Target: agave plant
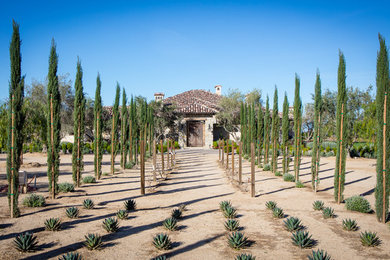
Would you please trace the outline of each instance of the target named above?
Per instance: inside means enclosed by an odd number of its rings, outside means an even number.
[[[312,236],[307,232],[301,230],[294,232],[292,235],[292,240],[295,245],[301,248],[309,248],[313,246],[314,246],[315,242],[312,238]]]
[[[57,231],[61,229],[61,222],[59,218],[49,218],[44,221],[45,229],[49,231]]]
[[[85,199],[83,202],[83,204],[84,208],[89,209],[93,209],[94,207],[94,202],[90,199]]]
[[[225,217],[225,218],[232,219],[236,217],[237,211],[234,207],[229,206],[227,207],[226,207],[224,211],[223,212],[223,213]]]
[[[230,201],[221,201],[219,205],[220,205],[220,209],[223,213],[224,212],[226,207],[232,207],[232,205]]]
[[[277,205],[278,204],[274,201],[267,201],[265,204],[268,209],[273,210]]]
[[[331,260],[331,258],[327,253],[326,251],[318,249],[317,251],[312,250],[312,254],[310,255],[308,255],[308,259],[311,260]]]
[[[126,210],[128,211],[132,211],[136,210],[136,201],[132,199],[130,199],[126,201],[125,200],[124,205]]]
[[[108,232],[116,232],[119,228],[119,224],[117,219],[112,217],[111,217],[104,219],[102,226],[103,224],[103,228]]]
[[[168,218],[163,221],[163,226],[167,229],[171,231],[173,231],[177,229],[177,219],[172,217],[170,218]]]
[[[363,246],[373,247],[378,246],[381,242],[376,232],[364,231],[366,232],[361,232],[360,237],[361,242]]]
[[[239,221],[234,219],[228,219],[224,224],[224,225],[226,229],[226,230],[230,231],[234,231],[238,230],[239,226]]]
[[[128,215],[128,212],[125,210],[118,210],[116,214],[117,218],[122,220],[127,219]]]
[[[179,210],[182,211],[182,212],[187,210],[187,208],[186,204],[182,204],[179,206]]]
[[[313,202],[313,209],[316,210],[322,210],[324,207],[324,202],[319,200],[317,200]]]
[[[82,260],[82,258],[81,254],[80,254],[76,252],[69,252],[71,253],[67,253],[63,255],[58,259],[60,260]]]
[[[154,258],[150,259],[153,260],[167,260],[167,257],[164,255],[160,256],[158,256]]]
[[[85,236],[86,242],[85,240],[84,245],[88,248],[86,249],[92,250],[99,249],[102,245],[102,237],[100,235],[96,234],[90,234],[90,233]]]
[[[250,254],[239,254],[241,255],[237,255],[235,259],[236,260],[254,260],[257,258],[255,257]]]
[[[36,250],[37,246],[36,236],[33,235],[33,233],[26,232],[19,235],[14,239],[14,245],[16,249],[22,252],[31,252]]]
[[[284,213],[282,209],[278,207],[275,207],[273,210],[273,216],[276,218],[282,218],[284,217]]]
[[[349,219],[343,219],[342,224],[344,230],[349,231],[356,231],[358,228],[357,222],[355,220]]]
[[[162,250],[166,250],[171,248],[171,244],[172,244],[170,239],[168,235],[163,233],[159,233],[161,234],[157,234],[153,239],[153,244],[157,249]]]
[[[322,212],[324,218],[326,219],[330,218],[334,218],[335,216],[334,211],[331,207],[327,207],[323,209]]]
[[[248,240],[247,237],[245,237],[243,233],[239,232],[234,232],[228,235],[228,245],[232,248],[238,250],[239,250],[243,248],[248,244]]]
[[[299,218],[294,217],[290,217],[283,221],[286,229],[291,232],[299,230],[302,228],[301,221]]]
[[[79,209],[76,207],[69,207],[71,208],[67,208],[66,211],[66,215],[70,218],[77,218],[79,215]]]

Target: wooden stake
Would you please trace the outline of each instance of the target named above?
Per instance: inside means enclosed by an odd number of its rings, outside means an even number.
[[[234,179],[234,172],[235,168],[234,163],[234,152],[235,154],[234,149],[234,142],[232,142],[232,167],[231,165],[232,169],[232,179]]]
[[[141,177],[141,194],[144,195],[145,193],[145,156],[145,142],[146,141],[142,140],[140,142],[140,161],[141,165],[140,169]]]
[[[80,155],[81,150],[80,148],[81,128],[80,123],[81,125],[81,118],[80,107],[79,105],[78,122],[78,138],[77,143],[78,141],[77,154],[77,164],[76,171],[77,187],[80,187],[80,171],[81,153]]]
[[[297,121],[298,125],[298,129],[297,127],[298,133],[298,140],[296,148],[294,162],[295,160],[295,179],[297,183],[299,179],[299,158],[300,142],[300,130],[299,117]]]
[[[10,186],[11,192],[10,196],[11,204],[11,218],[14,218],[14,170],[14,150],[15,152],[14,141],[15,122],[14,111],[14,95],[12,95],[11,102],[11,147],[11,188]]]
[[[261,153],[260,138],[258,141],[258,153],[257,160],[258,166],[260,166],[261,160]]]
[[[174,146],[174,142],[175,141],[171,140],[171,168],[173,168],[173,156],[174,152],[173,154]]]
[[[129,154],[130,162],[133,161],[133,144],[132,129],[132,120],[130,120],[129,131]]]
[[[163,140],[160,141],[161,155],[161,163],[162,167],[161,165],[162,171],[162,176],[164,173],[164,157],[163,144]]]
[[[253,141],[251,144],[251,197],[255,197],[255,147]]]
[[[342,203],[341,202],[341,180],[342,162],[342,156],[343,152],[342,148],[343,136],[343,119],[344,117],[343,112],[344,104],[342,104],[341,111],[341,123],[340,136],[339,157],[339,161],[338,186],[338,204]]]
[[[167,139],[167,169],[168,169],[172,168],[170,166],[170,139]]]
[[[222,143],[221,158],[222,166],[224,166],[224,149],[225,143],[224,145],[224,141],[223,139]]]
[[[156,156],[156,142],[153,138],[153,181],[156,182],[156,164],[157,166],[156,159],[157,159]]]
[[[385,92],[384,102],[383,123],[384,121],[383,128],[383,154],[382,171],[383,181],[382,179],[383,187],[383,193],[382,198],[383,196],[382,217],[382,222],[385,223],[386,221],[386,197],[387,199],[386,190],[386,157],[387,153],[386,148],[386,130],[387,116],[386,112],[387,110],[387,92]]]
[[[240,141],[239,146],[239,185],[243,184],[242,183],[242,151],[243,145],[242,141]]]
[[[228,139],[226,146],[226,169],[229,170],[229,141]]]
[[[112,120],[112,125],[111,140],[112,138],[111,147],[111,173],[113,176],[114,172],[114,155],[115,143],[115,139],[114,134],[115,134],[114,130],[115,122],[115,115],[113,115]]]
[[[51,129],[51,144],[52,164],[52,181],[51,179],[52,185],[52,199],[55,199],[55,184],[54,177],[55,179],[54,169],[55,169],[54,165],[55,161],[54,154],[54,143],[53,145],[54,139],[54,129],[53,112],[53,97],[51,93],[50,103]]]
[[[221,149],[220,140],[218,140],[218,147],[219,157],[219,161],[221,161]]]
[[[316,168],[315,175],[315,194],[317,191],[318,184],[318,180],[319,162],[319,151],[321,146],[320,143],[320,121],[321,115],[319,115],[318,120],[318,124],[317,141],[317,148],[316,157],[316,161],[315,170]]]
[[[99,134],[99,124],[100,114],[98,111],[97,116],[97,122],[96,126],[97,134],[96,132],[97,136],[96,148],[97,158],[96,163],[97,165],[96,164],[97,169],[96,176],[98,180],[100,179],[100,175],[99,162],[99,141],[100,143]]]

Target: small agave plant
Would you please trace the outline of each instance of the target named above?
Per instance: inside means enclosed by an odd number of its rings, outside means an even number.
[[[153,244],[157,249],[162,250],[167,250],[171,248],[171,244],[172,244],[170,239],[168,235],[163,233],[159,233],[161,234],[157,234],[153,239]]]
[[[319,200],[317,200],[313,202],[313,209],[315,210],[319,210],[317,211],[322,210],[323,210],[324,206],[324,202]]]
[[[374,247],[380,245],[381,242],[376,232],[364,231],[366,232],[361,232],[360,237],[361,242],[363,246],[372,247]]]
[[[186,204],[182,204],[179,206],[179,210],[183,212],[183,211],[187,211],[187,207]]]
[[[357,222],[355,220],[351,219],[343,219],[342,224],[344,230],[349,231],[356,231],[358,228]]]
[[[254,260],[257,258],[255,257],[250,254],[239,254],[241,255],[237,255],[235,259],[236,260]]]
[[[290,217],[283,221],[286,229],[291,232],[296,231],[302,229],[301,219],[294,217]]]
[[[180,219],[182,216],[182,211],[179,209],[173,209],[171,213],[171,217],[176,219]]]
[[[136,201],[132,199],[130,199],[126,201],[125,200],[124,205],[126,210],[128,211],[132,211],[136,210]]]
[[[80,254],[76,252],[69,252],[71,253],[67,253],[63,255],[58,259],[60,260],[82,260],[82,258],[81,254]]]
[[[90,199],[86,199],[83,201],[83,205],[85,209],[93,209],[94,207],[94,202]]]
[[[331,260],[331,258],[327,253],[326,251],[318,249],[317,251],[312,250],[312,254],[310,255],[308,255],[308,260]]]
[[[228,245],[232,248],[238,250],[239,250],[245,247],[248,243],[248,238],[244,236],[244,234],[240,232],[234,232],[228,235]]]
[[[108,217],[110,218],[106,218],[103,222],[103,228],[108,232],[116,232],[119,228],[119,224],[117,219],[116,218]]]
[[[282,209],[278,207],[275,207],[273,210],[273,216],[276,218],[282,218],[284,217],[284,213]]]
[[[225,217],[226,218],[231,219],[235,218],[237,214],[237,210],[233,207],[227,206],[229,207],[226,207],[224,211],[223,212],[223,213]]]
[[[274,201],[267,201],[265,204],[267,208],[268,209],[272,210],[277,207],[277,203]]]
[[[85,240],[84,245],[90,250],[94,250],[99,249],[102,245],[102,237],[100,235],[96,234],[88,234],[85,236],[86,242]]]
[[[167,229],[171,231],[173,231],[177,229],[177,219],[172,217],[170,218],[168,218],[163,221],[163,226]]]
[[[154,258],[150,259],[153,260],[167,260],[167,257],[164,255],[160,256],[158,256]]]
[[[225,211],[226,207],[232,207],[232,205],[230,201],[221,201],[220,204],[220,209],[223,213]]]
[[[330,207],[327,207],[323,209],[322,212],[324,218],[326,219],[331,218],[335,218],[334,210]]]
[[[19,235],[14,239],[14,245],[16,249],[22,252],[31,252],[36,250],[37,246],[36,236],[33,235],[33,233],[26,232]]]
[[[122,220],[127,219],[128,215],[128,212],[125,210],[118,210],[116,214],[117,218]]]
[[[224,224],[226,230],[231,231],[235,231],[239,229],[239,221],[234,219],[228,219]]]
[[[301,248],[309,248],[313,246],[314,246],[315,242],[312,238],[312,236],[307,232],[299,230],[299,231],[294,232],[292,235],[292,240],[295,245]]]
[[[69,207],[71,208],[67,208],[66,211],[66,215],[70,218],[77,218],[79,215],[79,209],[76,207]]]
[[[45,227],[46,230],[51,231],[57,231],[61,229],[61,222],[59,218],[48,218],[50,219],[46,219],[44,223]]]

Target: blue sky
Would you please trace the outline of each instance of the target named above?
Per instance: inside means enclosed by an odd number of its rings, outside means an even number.
[[[47,75],[50,44],[53,36],[57,44],[60,74],[68,73],[72,82],[75,78],[77,55],[81,59],[84,75],[83,81],[86,94],[94,98],[97,72],[101,73],[103,105],[111,105],[114,99],[116,82],[126,89],[127,94],[142,95],[151,100],[154,92],[164,92],[169,96],[191,89],[202,89],[214,91],[215,84],[222,84],[224,94],[229,89],[239,88],[244,93],[256,88],[261,89],[264,95],[273,96],[274,85],[278,86],[280,102],[286,90],[291,104],[293,100],[295,72],[301,77],[301,90],[303,103],[311,102],[311,95],[314,91],[315,74],[318,67],[321,73],[323,89],[329,88],[335,90],[337,85],[338,50],[344,51],[347,67],[347,84],[362,88],[375,84],[376,56],[378,48],[378,31],[390,42],[390,1],[185,1],[81,1],[1,1],[0,5],[0,72],[1,100],[7,99],[9,76],[9,45],[12,32],[12,18],[19,22],[22,41],[22,71],[26,76],[26,83],[31,84],[32,80],[43,81]]]

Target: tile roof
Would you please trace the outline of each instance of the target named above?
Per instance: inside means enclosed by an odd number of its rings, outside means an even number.
[[[163,100],[164,104],[174,104],[176,107],[176,111],[180,113],[189,114],[214,114],[220,111],[219,102],[222,97],[219,95],[203,90],[190,90],[174,96],[167,98]]]

